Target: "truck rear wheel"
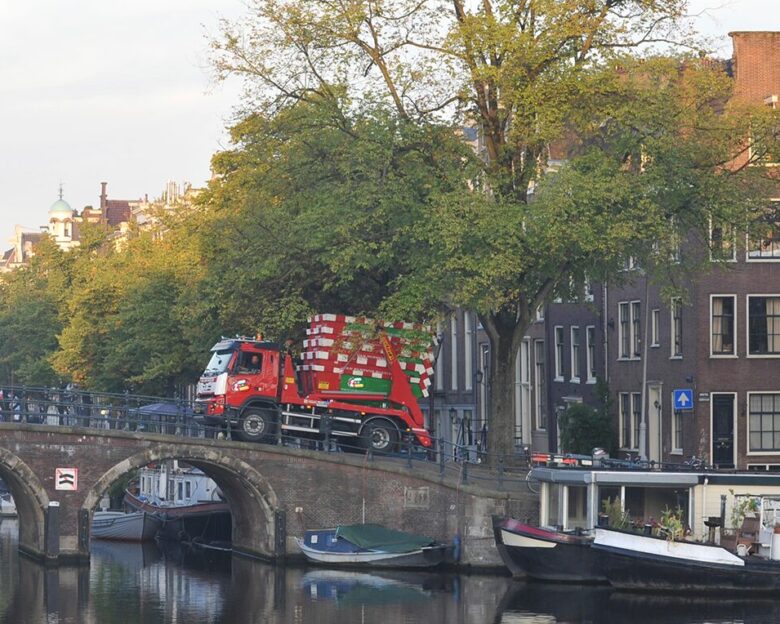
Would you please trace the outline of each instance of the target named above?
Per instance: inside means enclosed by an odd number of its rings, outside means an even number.
[[[267,408],[250,408],[243,413],[239,422],[238,427],[234,432],[234,436],[242,441],[253,442],[260,442],[269,441],[273,438],[277,424],[277,415],[274,410]]]
[[[360,436],[361,443],[364,448],[378,454],[384,454],[393,452],[396,450],[400,437],[398,429],[391,421],[384,419],[377,419],[368,422],[361,431]]]

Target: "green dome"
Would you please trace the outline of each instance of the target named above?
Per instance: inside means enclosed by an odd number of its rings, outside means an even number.
[[[72,216],[72,209],[68,203],[64,200],[60,198],[52,204],[49,210],[49,215],[67,213],[67,216]]]

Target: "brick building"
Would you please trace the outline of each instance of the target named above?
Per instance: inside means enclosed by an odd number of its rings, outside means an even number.
[[[607,352],[620,448],[660,461],[676,461],[692,455],[702,456],[710,462],[726,468],[780,470],[780,229],[772,222],[761,240],[753,240],[712,224],[709,247],[691,241],[682,254],[711,253],[726,264],[686,280],[683,297],[664,301],[656,288],[645,286],[646,277],[637,269],[632,285],[609,289],[604,311],[608,320]],[[734,49],[732,67],[735,83],[734,99],[776,107],[780,88],[780,33],[760,32],[731,33]],[[686,395],[684,409],[674,409],[673,390],[691,390]],[[774,167],[778,164],[766,159],[756,166]],[[767,202],[780,202],[780,193]],[[643,385],[648,399],[643,401]]]
[[[726,233],[716,226],[712,228],[710,245],[727,266],[687,279],[682,297],[665,300],[640,269],[627,262],[628,279],[619,285],[595,285],[577,302],[553,301],[542,308],[526,334],[519,353],[515,390],[515,447],[528,446],[537,451],[560,451],[557,417],[571,402],[596,403],[596,377],[608,381],[618,445],[623,454],[642,454],[653,460],[679,462],[695,454],[723,467],[780,470],[780,229],[770,224],[762,241],[752,241]],[[489,343],[474,314],[458,310],[441,329],[444,340],[434,386],[434,427],[446,441],[456,443],[466,421],[466,441],[481,442],[483,425],[489,421],[487,374]],[[735,98],[776,108],[780,91],[780,33],[764,32],[731,32],[734,49],[732,62],[724,64],[735,78]],[[673,390],[690,390],[694,409],[674,410]],[[680,253],[710,253],[706,244],[691,241]],[[780,191],[769,200],[780,201]]]

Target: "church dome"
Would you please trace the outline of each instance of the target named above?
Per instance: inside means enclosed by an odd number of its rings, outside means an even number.
[[[73,213],[71,206],[64,200],[60,198],[52,204],[48,211],[50,216],[61,216],[59,215],[71,217]]]

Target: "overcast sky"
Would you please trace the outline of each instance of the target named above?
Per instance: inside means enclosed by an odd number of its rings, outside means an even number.
[[[75,209],[97,204],[101,181],[107,181],[109,198],[128,199],[159,196],[166,180],[189,181],[199,187],[208,179],[210,155],[226,144],[224,129],[240,93],[239,84],[213,85],[208,68],[207,34],[217,32],[219,17],[237,18],[245,11],[241,0],[15,0],[0,0],[0,252],[17,223],[36,229],[46,222],[47,209],[57,197],[59,182],[64,182],[64,197]],[[731,45],[726,33],[733,30],[780,30],[780,0],[691,0],[691,13],[699,13],[698,28],[717,39],[720,56],[731,56]]]

